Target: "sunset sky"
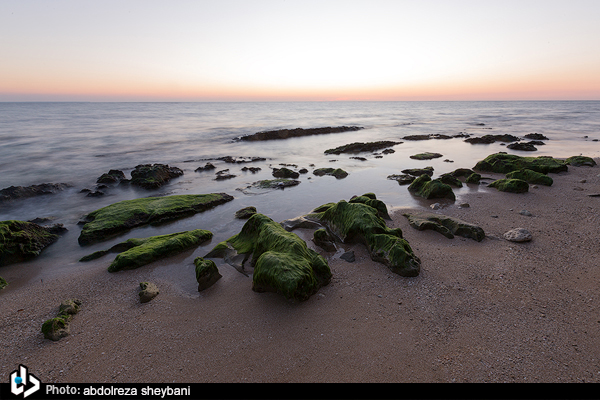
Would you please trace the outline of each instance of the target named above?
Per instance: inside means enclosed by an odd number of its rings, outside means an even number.
[[[1,0],[0,5],[0,101],[235,101],[356,100],[600,100],[600,0],[231,0],[120,0],[116,1],[58,0]]]

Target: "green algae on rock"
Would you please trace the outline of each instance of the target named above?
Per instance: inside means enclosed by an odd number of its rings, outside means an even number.
[[[550,177],[544,174],[527,169],[522,169],[511,172],[505,175],[507,179],[519,179],[525,181],[530,184],[539,184],[547,186],[551,186],[553,183],[553,179]]]
[[[523,193],[528,192],[529,188],[529,184],[527,182],[520,179],[498,179],[487,186],[495,188],[500,191],[504,192],[515,193]]]
[[[447,198],[455,201],[455,195],[450,186],[437,179],[432,180],[430,176],[424,174],[413,181],[408,188],[409,191],[419,196],[427,199],[440,198]]]
[[[104,207],[89,214],[83,219],[84,225],[78,240],[80,245],[86,245],[106,240],[137,227],[149,224],[161,223],[189,216],[209,209],[232,200],[233,197],[225,193],[215,193],[211,194],[189,195],[179,195],[159,197],[150,197],[123,201]]]
[[[588,166],[592,167],[598,164],[590,157],[584,156],[573,156],[566,159],[565,162],[570,165],[577,167],[584,166]]]
[[[50,232],[49,228],[44,227],[34,223],[14,220],[0,221],[0,266],[6,265],[27,260],[37,256],[48,246],[58,240],[59,236]]]
[[[358,202],[352,203],[342,200],[324,209],[324,205],[319,208],[324,211],[310,213],[306,218],[316,221],[324,225],[333,236],[343,243],[363,243],[367,248],[372,260],[383,263],[393,272],[403,276],[411,277],[419,275],[420,270],[420,260],[414,253],[409,244],[402,236],[402,232],[399,228],[391,229],[386,226],[385,222],[378,214],[378,210],[367,204]]]
[[[425,153],[421,153],[413,155],[410,156],[411,159],[422,160],[430,160],[436,158],[440,158],[444,156],[440,153],[436,153],[426,152]]]
[[[478,162],[474,168],[476,170],[488,172],[505,173],[503,174],[522,169],[527,169],[544,174],[553,173],[566,172],[568,169],[566,162],[548,156],[532,157],[524,157],[501,152],[493,154]]]
[[[4,288],[8,285],[8,283],[4,278],[0,277],[0,290]]]
[[[405,213],[404,216],[408,219],[410,226],[418,230],[423,230],[430,229],[440,233],[448,238],[452,239],[455,235],[473,239],[479,242],[485,238],[485,233],[481,227],[468,223],[459,219],[442,215],[430,213]]]
[[[313,250],[308,248],[305,242],[294,233],[286,231],[282,226],[263,214],[258,213],[250,217],[239,233],[218,244],[205,258],[219,257],[242,272],[246,271],[247,266],[254,268],[252,290],[259,292],[269,291],[279,293],[287,298],[301,301],[307,299],[321,287],[328,284],[331,278],[331,271],[325,259]]]
[[[201,257],[197,257],[194,261],[195,268],[196,280],[198,283],[198,292],[203,291],[211,286],[223,276],[220,274],[216,265],[213,260],[207,260]]]
[[[318,168],[313,171],[313,175],[319,176],[328,175],[336,177],[337,179],[341,179],[347,177],[348,173],[342,169],[340,168],[334,169],[336,168]]]
[[[59,313],[56,317],[46,320],[43,324],[41,330],[45,338],[57,341],[63,337],[68,336],[70,332],[69,325],[74,315],[79,312],[82,301],[75,299],[70,299],[62,302],[59,306]]]
[[[108,268],[108,272],[115,272],[120,270],[135,269],[159,259],[165,258],[186,250],[196,247],[202,243],[212,238],[212,232],[205,230],[199,229],[195,230],[182,232],[139,239],[135,237],[117,245],[121,249],[127,249],[117,255]]]

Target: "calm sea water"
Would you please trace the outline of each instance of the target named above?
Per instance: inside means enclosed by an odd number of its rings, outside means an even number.
[[[50,217],[70,230],[58,246],[52,246],[44,252],[42,259],[59,261],[63,268],[76,262],[81,256],[110,246],[129,237],[140,237],[197,228],[209,229],[215,234],[213,241],[197,251],[193,256],[202,255],[218,242],[239,231],[243,222],[233,219],[233,212],[251,204],[261,212],[278,221],[307,213],[316,206],[367,192],[374,192],[391,208],[425,204],[409,194],[406,187],[385,178],[406,168],[434,166],[436,175],[462,167],[469,168],[488,155],[500,151],[523,155],[547,155],[565,157],[581,154],[594,157],[600,154],[600,117],[600,101],[557,101],[553,102],[300,102],[278,103],[0,103],[0,189],[13,185],[24,186],[49,182],[72,183],[72,188],[60,194],[22,201],[0,208],[0,220]],[[121,200],[158,194],[189,194],[225,192],[234,196],[236,200],[213,210],[166,226],[137,229],[117,239],[82,249],[76,243],[80,228],[77,223],[82,216],[96,209]],[[104,197],[90,198],[79,192],[84,188],[94,188],[97,177],[111,169],[122,169],[127,176],[135,166],[143,163],[164,163],[182,168],[185,174],[159,190],[151,192],[125,186],[109,188]],[[270,167],[281,163],[298,164],[298,168],[341,167],[350,173],[342,181],[328,176],[300,175],[301,184],[292,188],[259,194],[245,194],[239,190],[258,180],[272,178]],[[507,133],[519,136],[534,132],[543,134],[551,139],[535,153],[512,151],[498,143],[487,145],[471,145],[461,139],[416,141],[401,140],[403,136],[434,133],[454,135],[462,132],[476,136]],[[238,142],[235,138],[260,131],[287,128],[308,128],[350,125],[366,127],[360,131],[263,142]],[[367,162],[351,159],[350,155],[326,156],[323,150],[352,142],[378,140],[404,141],[394,147],[395,153],[378,158],[366,153]],[[229,168],[236,178],[216,182],[214,172],[194,172],[209,159],[223,156],[265,157],[268,161],[246,164],[263,168],[258,174],[241,171],[242,166],[212,160],[218,170]],[[427,161],[412,160],[408,156],[426,151],[442,153],[445,157]],[[454,191],[458,197],[463,193],[484,188],[465,187]]]

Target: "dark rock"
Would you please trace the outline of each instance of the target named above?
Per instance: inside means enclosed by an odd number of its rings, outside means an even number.
[[[481,137],[476,137],[465,139],[465,142],[473,144],[489,144],[497,142],[497,141],[502,142],[515,142],[521,139],[517,137],[509,134],[505,134],[503,135],[485,135]]]
[[[388,179],[397,181],[399,185],[408,185],[413,182],[416,178],[416,177],[411,175],[405,174],[402,174],[398,175],[390,175],[386,178]]]
[[[329,149],[324,152],[326,154],[334,154],[338,155],[342,153],[349,153],[372,152],[386,148],[402,143],[403,142],[383,141],[376,142],[356,142],[337,147],[333,149]]]
[[[353,126],[340,126],[338,127],[327,127],[303,129],[304,128],[288,129],[284,129],[268,131],[258,132],[254,134],[240,137],[239,140],[248,141],[259,141],[270,140],[285,139],[293,137],[297,137],[315,135],[335,133],[339,133],[364,129],[363,127]]]
[[[342,169],[338,168],[339,169],[329,168],[318,168],[320,169],[315,169],[313,172],[314,175],[319,176],[328,175],[336,177],[337,179],[341,179],[347,177],[348,173]]]
[[[167,183],[172,179],[183,175],[183,171],[176,167],[170,167],[164,164],[142,164],[135,167],[135,168],[131,173],[132,178],[131,180],[131,184],[146,189],[155,189],[160,187]]]
[[[427,135],[409,135],[402,138],[406,140],[417,141],[435,139],[442,139],[444,140],[454,138],[451,136],[440,134],[429,134]]]
[[[213,163],[207,162],[204,167],[199,167],[194,171],[197,172],[201,172],[210,170],[214,170],[216,167],[212,164]]]
[[[247,219],[251,217],[253,215],[257,213],[257,211],[256,207],[252,206],[248,206],[239,210],[235,213],[235,218],[240,219]]]
[[[414,194],[427,199],[442,198],[447,198],[455,201],[455,195],[453,192],[451,187],[437,179],[432,180],[430,176],[426,175],[420,175],[407,189]]]
[[[105,193],[99,190],[92,191],[90,190],[86,195],[86,197],[100,197],[105,195]]]
[[[255,173],[259,172],[262,169],[259,167],[243,167],[241,170],[245,172],[248,171],[249,171],[254,174]]]
[[[493,182],[487,186],[492,187],[498,189],[499,191],[513,193],[523,193],[528,192],[529,187],[528,183],[520,179],[501,179]]]
[[[150,301],[156,297],[159,293],[159,290],[155,283],[148,282],[140,282],[140,290],[138,294],[140,299],[140,303],[145,303]]]
[[[344,260],[351,263],[355,261],[355,255],[353,251],[349,251],[344,253],[340,256],[340,259]]]
[[[523,151],[537,151],[536,147],[530,143],[519,142],[517,143],[512,143],[507,146],[508,149]]]
[[[0,243],[0,266],[24,261],[36,257],[48,246],[58,240],[58,234],[52,233],[53,229],[33,223],[21,221],[10,220],[8,221],[0,221],[0,237],[2,240]]]
[[[102,175],[97,179],[96,183],[105,183],[103,184],[117,183],[124,179],[125,179],[125,175],[122,171],[118,170],[114,170],[110,169],[109,172]]]
[[[223,161],[227,163],[238,163],[236,164],[262,161],[266,161],[266,158],[262,157],[241,157],[223,156],[225,157],[220,157],[216,159],[219,160]]]
[[[445,174],[442,174],[438,179],[445,184],[455,186],[459,188],[463,186],[461,181],[460,180],[449,173]]]
[[[272,172],[272,175],[277,178],[290,178],[295,179],[299,177],[299,173],[291,170],[285,167],[281,168],[274,168]]]
[[[473,239],[477,241],[482,241],[485,237],[485,233],[481,227],[468,223],[459,219],[447,216],[429,213],[420,213],[412,214],[408,213],[403,215],[409,220],[409,225],[416,229],[421,230],[431,229],[442,234],[451,239],[455,236],[460,236]]]
[[[584,156],[573,156],[568,158],[567,158],[565,162],[570,165],[577,167],[584,166],[588,166],[592,167],[596,165],[598,164],[592,159],[592,158]]]
[[[355,159],[361,161],[367,161],[367,159],[363,157],[350,157],[350,159]]]
[[[547,137],[542,134],[534,133],[530,133],[523,136],[528,139],[539,140],[549,140]]]
[[[44,184],[34,185],[26,187],[20,186],[13,186],[0,190],[0,203],[7,201],[27,198],[44,195],[54,194],[67,188],[71,187],[71,185],[64,183],[42,183]]]
[[[478,162],[474,168],[474,170],[480,171],[502,173],[507,173],[525,168],[545,174],[552,173],[566,172],[568,169],[566,162],[549,157],[542,156],[538,157],[525,157],[503,153],[497,153],[489,156],[483,160]]]
[[[202,291],[210,287],[219,280],[222,276],[219,272],[217,267],[213,260],[206,260],[201,257],[197,257],[194,261],[195,266],[196,280],[198,283],[198,292]]]
[[[298,171],[300,174],[304,174],[308,173],[308,170],[305,168],[303,168]]]
[[[428,166],[424,168],[406,169],[401,171],[402,173],[411,175],[417,177],[424,175],[432,176],[434,171],[434,167]]]

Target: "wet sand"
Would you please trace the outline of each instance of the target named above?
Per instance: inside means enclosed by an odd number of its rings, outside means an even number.
[[[192,261],[198,254],[192,251],[136,270],[110,274],[106,270],[110,258],[68,265],[72,272],[60,278],[43,275],[43,267],[32,263],[40,272],[26,284],[11,285],[0,294],[0,381],[7,382],[10,372],[23,363],[44,383],[57,382],[410,382],[600,382],[600,281],[599,258],[600,199],[587,195],[600,193],[600,167],[570,167],[568,173],[552,174],[554,186],[532,188],[525,194],[504,193],[481,186],[435,212],[453,216],[481,226],[488,236],[481,242],[458,237],[449,239],[434,231],[417,231],[409,226],[402,210],[394,210],[390,227],[400,227],[422,263],[419,277],[401,278],[370,258],[363,246],[340,246],[356,253],[356,262],[348,263],[326,252],[333,275],[331,283],[305,302],[293,303],[276,294],[252,292],[250,279],[223,263],[218,263],[223,278],[205,292],[197,293]],[[71,335],[56,342],[44,339],[40,329],[43,322],[57,313],[58,303],[67,298],[79,298],[84,304],[71,323]],[[155,282],[161,293],[149,303],[140,304],[137,292],[140,281]],[[534,236],[530,243],[515,243],[504,240],[501,234],[515,227],[527,228]],[[164,264],[181,265],[182,273],[189,274],[189,283],[182,284],[165,271]],[[0,270],[7,280],[21,274],[18,264]],[[520,210],[528,210],[533,216],[520,215]],[[421,210],[430,210],[428,200]],[[457,206],[466,201],[468,209]],[[296,232],[305,238],[308,232]]]

